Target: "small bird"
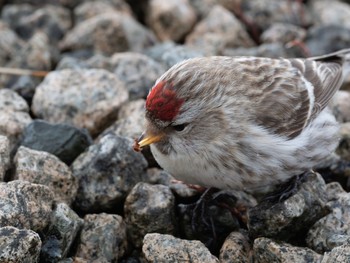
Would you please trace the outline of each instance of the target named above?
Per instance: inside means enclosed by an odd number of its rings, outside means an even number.
[[[338,126],[334,117],[327,108],[327,104],[342,84],[343,58],[350,50],[345,50],[328,55],[304,59],[279,59],[252,57],[233,57],[217,56],[190,59],[175,65],[160,77],[149,93],[146,102],[146,123],[144,132],[134,145],[135,150],[140,150],[149,144],[154,157],[161,167],[177,179],[186,183],[221,189],[242,190],[252,194],[265,193],[277,185],[312,168],[321,162],[335,150],[338,144]]]

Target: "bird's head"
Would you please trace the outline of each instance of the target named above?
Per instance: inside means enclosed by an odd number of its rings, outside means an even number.
[[[206,83],[202,81],[198,81],[198,78],[191,77],[187,78],[179,78],[178,74],[170,74],[161,77],[151,90],[146,100],[145,111],[146,109],[146,129],[139,139],[135,141],[135,150],[139,150],[146,146],[151,144],[164,154],[177,153],[181,154],[197,152],[201,151],[206,144],[212,140],[220,133],[217,129],[223,126],[223,115],[216,105],[211,107],[213,97],[202,91],[207,89],[198,86]]]

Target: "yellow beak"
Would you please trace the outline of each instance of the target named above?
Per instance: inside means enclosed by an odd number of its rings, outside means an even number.
[[[153,134],[149,134],[143,133],[137,141],[138,144],[141,149],[143,147],[159,141],[163,138],[163,134],[159,134],[155,135]]]

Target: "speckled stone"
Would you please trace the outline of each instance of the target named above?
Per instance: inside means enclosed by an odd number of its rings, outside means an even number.
[[[193,30],[186,39],[186,43],[187,45],[202,49],[207,55],[218,55],[222,54],[223,50],[227,48],[242,47],[251,47],[255,45],[241,23],[235,16],[226,9],[220,6],[215,6],[206,17],[195,26]]]
[[[187,33],[190,32],[196,21],[196,14],[194,10],[190,4],[188,0],[169,0],[165,1],[161,0],[150,0],[148,5],[148,9],[146,13],[146,21],[148,25],[155,33],[160,40],[164,41],[169,40],[178,41],[182,40]]]
[[[341,124],[340,127],[339,136],[340,134],[340,141],[337,149],[336,152],[341,158],[345,160],[350,161],[350,122],[346,122]]]
[[[127,224],[128,234],[133,244],[137,247],[141,247],[143,237],[148,233],[152,233],[156,232],[160,233],[173,234],[175,233],[175,198],[168,186],[160,185],[152,185],[145,183],[138,183],[132,190],[125,200],[124,208],[125,216],[125,220]]]
[[[338,122],[350,122],[350,102],[349,104],[350,98],[350,91],[340,90],[335,95],[332,99],[330,105],[330,107]]]
[[[117,11],[123,12],[127,14],[132,15],[132,12],[130,6],[123,0],[116,0],[112,1],[104,0],[101,0],[97,1],[86,1],[75,7],[74,12],[74,16],[76,24],[78,24],[85,20],[93,17],[97,15],[113,12],[113,13]]]
[[[6,172],[10,167],[10,143],[6,136],[4,136],[0,135],[0,182],[3,182],[5,177]]]
[[[174,237],[170,235],[153,233],[154,234],[148,234],[144,237],[142,249],[146,259],[149,262],[185,262],[200,263],[204,262],[209,263],[218,263],[219,261],[216,257],[212,255],[206,247],[200,241],[194,240],[184,240]]]
[[[24,129],[32,120],[29,114],[29,109],[27,104],[24,99],[15,92],[11,90],[7,89],[0,89],[0,135],[4,135],[7,136],[10,142],[10,147],[13,148],[18,142],[22,134]]]
[[[49,224],[53,203],[53,194],[47,186],[21,181],[12,181],[8,183],[0,183],[0,207],[2,208],[0,211],[0,227],[7,226],[11,226],[30,229],[37,232],[42,231]]]
[[[347,240],[350,240],[350,193],[345,192],[339,185],[334,183],[327,187],[328,197],[329,199],[328,206],[331,207],[331,213],[317,221],[309,230],[307,236],[306,241],[309,247],[320,253],[330,250],[347,242]]]
[[[77,25],[70,31],[65,36],[60,45],[61,50],[90,50],[107,55],[111,55],[117,52],[130,51],[141,51],[152,44],[156,41],[153,34],[129,15],[121,12],[113,12],[115,13],[110,13],[98,15],[83,21]]]
[[[35,115],[48,121],[54,123],[65,123],[88,129],[92,135],[96,135],[106,126],[115,120],[118,108],[128,99],[128,93],[123,84],[117,77],[108,71],[99,69],[83,70],[68,70],[57,71],[51,72],[37,88],[33,99],[32,110]]]
[[[324,256],[321,262],[322,263],[346,263],[350,262],[350,245],[349,243],[338,247],[336,247],[329,252],[324,254]]]
[[[89,214],[84,217],[84,226],[80,235],[80,241],[77,249],[76,256],[89,261],[87,262],[116,262],[123,256],[127,249],[126,226],[121,216],[103,213],[101,214]]]
[[[220,252],[219,258],[221,263],[239,263],[252,262],[251,253],[252,255],[252,245],[247,232],[242,231],[240,232],[233,232],[229,234],[222,246]]]
[[[41,261],[48,263],[55,262],[66,257],[71,248],[73,243],[82,227],[84,222],[67,204],[63,203],[59,203],[55,208],[51,216],[51,220],[47,230],[44,233],[43,243],[41,253]]]
[[[39,262],[39,258],[41,246],[41,242],[40,238],[38,234],[31,230],[24,229],[20,229],[10,226],[0,227],[0,262],[7,263],[21,263],[19,262],[28,263],[35,263]]]
[[[258,238],[254,240],[253,250],[254,252],[254,262],[258,263],[275,262],[294,262],[303,263],[316,262],[320,262],[322,258],[322,255],[318,254],[312,250],[308,248],[300,247],[296,247],[291,245],[287,243],[281,242],[279,243],[267,238],[261,237],[263,238]]]
[[[127,137],[133,139],[137,138],[141,135],[144,130],[145,126],[144,127],[145,121],[145,109],[144,111],[145,103],[145,99],[139,99],[137,100],[131,101],[124,104],[120,109],[118,115],[118,120],[112,125],[103,132],[100,136],[100,138],[109,133],[112,133],[120,136]]]
[[[274,23],[262,33],[261,37],[261,41],[265,43],[276,43],[274,42],[286,44],[292,41],[298,41],[302,42],[306,36],[307,31],[304,28],[290,24],[284,23]]]
[[[14,159],[15,168],[16,172],[15,171],[14,179],[24,180],[29,182],[48,186],[54,194],[54,198],[57,202],[61,201],[66,203],[71,204],[75,198],[78,186],[76,178],[73,176],[71,171],[68,166],[52,154],[46,152],[34,150],[21,146],[18,150]]]
[[[4,65],[12,58],[19,49],[23,48],[24,44],[23,40],[21,40],[15,32],[5,23],[1,21],[0,22],[0,65]]]
[[[284,200],[281,200],[277,197],[270,199],[266,198],[257,205],[248,211],[248,227],[249,231],[252,236],[260,236],[276,238],[287,241],[299,235],[303,234],[317,221],[329,213],[329,208],[327,205],[328,198],[326,190],[326,185],[320,174],[312,172],[307,172],[296,187],[295,192],[291,196]]]
[[[74,175],[79,180],[79,186],[77,196],[75,203],[76,208],[87,212],[92,211],[98,211],[112,209],[122,204],[126,196],[137,183],[143,180],[147,163],[142,154],[135,152],[132,148],[133,140],[111,134],[102,137],[98,143],[89,147],[87,151],[80,155],[73,163],[71,167]]]

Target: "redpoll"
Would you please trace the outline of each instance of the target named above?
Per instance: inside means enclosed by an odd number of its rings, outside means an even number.
[[[148,144],[159,165],[178,179],[186,183],[222,189],[235,189],[255,193],[262,193],[268,191],[270,187],[288,180],[293,176],[305,172],[318,164],[334,151],[338,143],[338,127],[334,117],[325,107],[342,83],[342,56],[350,50],[345,50],[331,55],[306,59],[277,59],[250,57],[210,57],[189,59],[174,66],[159,78],[147,97],[146,106],[146,131],[135,144],[136,151]]]

